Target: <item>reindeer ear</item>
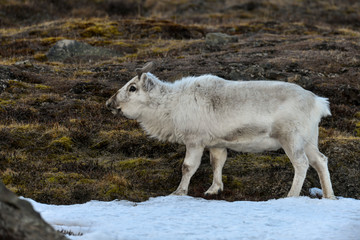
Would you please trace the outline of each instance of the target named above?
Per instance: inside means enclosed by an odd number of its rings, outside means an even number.
[[[144,90],[149,92],[150,91],[154,88],[156,83],[150,78],[148,77],[146,73],[143,73],[140,78],[140,82],[142,86],[142,87]]]

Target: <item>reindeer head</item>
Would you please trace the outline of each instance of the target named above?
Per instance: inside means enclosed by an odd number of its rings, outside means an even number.
[[[142,68],[137,68],[136,70],[137,76],[132,79],[128,82],[111,97],[111,98],[106,101],[106,107],[111,110],[114,115],[121,114],[128,118],[133,119],[137,119],[141,115],[141,111],[143,107],[149,105],[149,93],[152,91],[156,84],[153,79],[151,74],[146,74],[155,67],[153,62],[149,62]]]

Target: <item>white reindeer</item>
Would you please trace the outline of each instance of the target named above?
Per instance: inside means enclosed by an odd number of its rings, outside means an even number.
[[[295,84],[275,81],[230,81],[211,75],[204,75],[197,77],[187,77],[173,83],[163,82],[149,72],[154,64],[150,63],[141,69],[137,69],[138,75],[132,79],[119,90],[106,102],[106,106],[115,114],[121,113],[128,118],[137,120],[149,135],[163,141],[175,142],[186,145],[186,154],[182,167],[182,179],[174,195],[186,195],[191,178],[199,167],[204,149],[208,148],[210,152],[210,159],[214,173],[212,185],[204,194],[217,194],[223,190],[222,175],[222,169],[227,157],[227,149],[243,152],[259,152],[283,148],[293,165],[295,172],[293,182],[287,197],[294,197],[299,196],[309,164],[317,170],[325,198],[335,199],[333,191],[327,164],[327,158],[318,149],[318,127],[321,117],[331,115],[327,99],[319,97]]]

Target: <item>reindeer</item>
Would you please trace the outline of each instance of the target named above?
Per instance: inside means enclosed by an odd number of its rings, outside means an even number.
[[[209,149],[211,162],[213,170],[213,183],[204,194],[211,195],[220,193],[223,189],[222,170],[227,157],[227,149],[242,152],[259,152],[271,150],[283,149],[293,165],[295,172],[293,182],[287,197],[299,197],[309,165],[315,168],[319,176],[323,193],[325,198],[336,199],[333,191],[327,164],[328,160],[318,149],[318,125],[322,117],[331,115],[329,108],[329,101],[325,98],[319,97],[295,84],[276,81],[229,81],[213,75],[204,75],[197,77],[186,77],[172,83],[162,81],[149,72],[155,65],[150,63],[141,68],[136,70],[137,75],[114,94],[106,103],[107,108],[111,110],[113,114],[121,114],[128,118],[137,120],[148,135],[162,141],[177,142],[186,146],[186,153],[182,168],[182,179],[174,195],[187,195],[190,179],[199,167],[204,149]]]

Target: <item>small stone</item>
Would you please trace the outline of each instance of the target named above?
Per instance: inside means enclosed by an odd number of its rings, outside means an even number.
[[[0,92],[1,94],[4,90],[5,92],[5,89],[9,87],[9,83],[5,80],[0,80]]]
[[[292,76],[290,76],[287,78],[287,82],[294,83],[300,82],[298,81],[301,79],[301,75],[297,74],[296,74]]]
[[[323,196],[323,191],[321,189],[317,188],[314,187],[314,188],[309,189],[309,191],[310,197],[315,198],[319,198],[320,200]]]
[[[262,66],[256,65],[254,65],[249,67],[243,72],[248,75],[252,78],[263,78],[265,73],[264,68],[260,67]]]
[[[33,67],[33,65],[29,60],[25,60],[23,61],[19,61],[14,64],[16,66],[29,68],[27,67]]]
[[[285,78],[285,75],[283,73],[273,70],[266,72],[265,75],[266,78],[272,80],[279,80]]]
[[[81,42],[73,40],[69,40],[65,39],[57,42],[48,52],[46,55],[49,61],[58,61],[62,62],[67,61],[72,61],[76,58],[81,58],[88,61],[92,60],[92,58],[101,57],[110,57],[117,56],[116,52],[106,48],[94,47],[86,43]]]
[[[238,41],[238,37],[236,36],[232,36],[227,34],[216,32],[218,33],[208,33],[205,40],[207,45],[214,46],[225,45],[229,43],[233,43]]]

